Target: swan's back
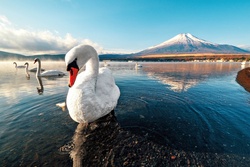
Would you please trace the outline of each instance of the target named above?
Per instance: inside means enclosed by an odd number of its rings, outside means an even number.
[[[118,99],[120,95],[120,91],[116,84],[115,85],[115,81],[110,70],[104,67],[99,69],[99,74],[97,78],[95,90],[95,95],[94,100],[96,103],[94,104],[95,108],[93,111],[87,113],[85,117],[89,117],[90,122],[94,121],[106,115],[112,111],[116,107]]]
[[[45,76],[43,77],[48,76],[63,76],[66,74],[62,72],[57,70],[49,70],[47,71],[46,71],[42,73],[41,72],[41,76]]]
[[[108,107],[112,110],[109,111],[113,110],[117,103],[117,101],[120,95],[120,91],[116,84],[111,72],[109,69],[104,67],[99,69],[99,74],[97,79],[96,88],[96,95],[98,99],[99,101],[100,99],[100,103],[107,105],[106,107]]]

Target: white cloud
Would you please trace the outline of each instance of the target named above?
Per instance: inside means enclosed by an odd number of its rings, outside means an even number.
[[[73,37],[69,32],[62,38],[57,31],[52,32],[48,30],[42,31],[37,31],[19,28],[12,25],[8,18],[0,14],[0,50],[3,51],[16,53],[28,55],[41,54],[54,54],[65,53],[75,46],[82,43],[91,45],[96,48],[97,52],[102,52],[103,48],[99,45],[88,39],[77,39]]]
[[[6,16],[2,15],[0,15],[0,24],[3,25],[11,25],[11,23]]]
[[[107,50],[103,50],[99,53],[104,54],[128,54],[135,53],[140,51],[142,50],[132,50],[118,49],[111,49]]]
[[[250,45],[238,45],[238,47],[248,51],[250,51]]]

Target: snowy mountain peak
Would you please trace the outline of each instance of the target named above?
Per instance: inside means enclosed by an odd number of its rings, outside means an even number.
[[[248,53],[250,52],[239,48],[232,45],[220,44],[213,43],[196,37],[189,33],[181,33],[166,41],[162,43],[148,48],[142,51],[137,53],[139,55],[160,54],[166,54],[187,53],[235,53]]]
[[[212,43],[198,38],[189,33],[182,33],[180,34],[179,34],[172,38],[158,45],[147,48],[150,49],[161,47],[164,47],[176,44],[191,45],[201,45],[202,43],[207,44],[216,45]]]

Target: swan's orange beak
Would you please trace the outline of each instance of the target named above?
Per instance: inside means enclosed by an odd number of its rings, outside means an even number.
[[[72,87],[75,81],[79,70],[77,68],[71,67],[69,73],[70,73],[69,84],[69,85],[67,86]]]

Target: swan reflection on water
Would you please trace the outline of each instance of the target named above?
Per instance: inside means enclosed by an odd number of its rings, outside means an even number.
[[[39,85],[39,87],[37,87],[37,91],[39,95],[42,95],[44,91],[44,85],[43,87],[42,77],[41,76],[36,76],[37,81]],[[44,78],[51,81],[56,80],[59,78],[62,78],[64,76],[55,76],[51,77],[43,77]]]
[[[41,76],[36,76],[36,78],[40,87],[37,87],[37,91],[39,95],[42,95],[44,90],[43,84],[42,81]]]
[[[70,142],[59,149],[59,154],[68,154],[72,159],[74,167],[79,166],[194,166],[225,166],[231,164],[246,164],[250,162],[250,158],[246,157],[242,158],[241,156],[230,154],[230,156],[226,154],[218,153],[196,152],[192,151],[190,152],[174,148],[165,138],[165,137],[141,127],[128,127],[124,128],[119,125],[113,110],[111,113],[91,123],[87,124],[81,123],[77,125],[75,132]]]
[[[30,80],[30,76],[28,68],[29,66],[28,62],[27,61],[24,65],[25,67],[26,79],[29,80]]]

